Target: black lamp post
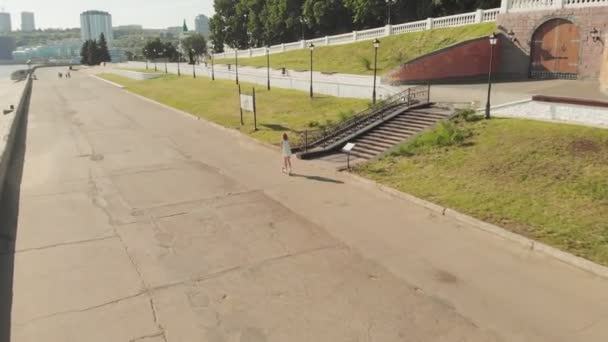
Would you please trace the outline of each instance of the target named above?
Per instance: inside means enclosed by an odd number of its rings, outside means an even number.
[[[191,49],[192,59],[192,66],[193,78],[196,78],[196,74],[195,67],[196,63],[194,58],[195,50],[193,49]]]
[[[144,47],[143,51],[143,55],[145,59],[146,65],[146,70],[148,70],[148,62],[147,51]]]
[[[488,87],[487,100],[485,112],[485,117],[486,119],[490,119],[490,106],[491,108],[490,100],[491,96],[492,78],[493,55],[493,48],[497,43],[497,38],[495,34],[493,34],[489,36],[490,51],[490,58],[488,74]]]
[[[377,61],[378,49],[380,45],[380,41],[376,38],[373,42],[374,52],[375,50],[374,63],[374,70],[373,89],[373,104],[376,104],[376,87],[377,67]]]
[[[270,84],[270,64],[269,59],[270,47],[268,46],[264,49],[266,49],[267,63],[267,90],[269,90],[271,89]]]
[[[313,52],[315,47],[313,43],[310,43],[309,47],[310,51],[310,98],[313,98]]]
[[[166,51],[167,53],[166,49],[163,49],[162,54],[162,55],[164,58],[165,70],[165,74],[169,73],[168,72],[167,65],[167,58]]]
[[[238,71],[238,49],[235,48],[235,66],[236,82],[237,86],[239,84]]]
[[[154,68],[155,72],[159,71],[157,69],[157,59],[158,55],[157,54],[157,50],[155,49],[153,49],[154,57]]]

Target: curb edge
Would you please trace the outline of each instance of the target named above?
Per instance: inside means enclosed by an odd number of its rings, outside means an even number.
[[[506,240],[517,243],[530,250],[544,254],[564,263],[597,276],[608,279],[608,267],[595,263],[591,261],[537,241],[527,237],[512,232],[499,226],[480,220],[447,207],[443,207],[439,205],[386,186],[372,180],[350,173],[343,173],[353,180],[368,186],[372,186],[392,196],[415,204],[426,208],[443,216],[451,217],[463,223],[467,223],[474,228],[494,235]]]

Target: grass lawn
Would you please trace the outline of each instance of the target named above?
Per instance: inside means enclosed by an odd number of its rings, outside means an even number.
[[[152,64],[152,68],[147,69],[143,68],[137,68],[119,67],[115,67],[115,69],[122,70],[137,72],[142,73],[153,73],[151,74],[160,73],[164,73],[164,71],[160,71],[162,70],[159,67],[158,71],[154,71],[153,65]]]
[[[490,121],[468,122],[455,125],[456,130],[439,127],[402,146],[380,160],[363,166],[356,171],[360,174],[400,190],[442,205],[453,208],[485,221],[490,222],[601,264],[608,265],[608,130],[571,125],[512,119],[494,119]],[[448,140],[436,139],[442,130],[453,136],[461,135],[462,141],[453,145],[442,143]]]
[[[367,100],[339,98],[317,94],[311,101],[307,92],[273,88],[268,92],[264,86],[256,85],[257,119],[258,132],[253,130],[253,113],[243,112],[245,126],[240,127],[240,119],[238,89],[234,81],[224,80],[214,80],[204,77],[194,78],[187,76],[170,75],[162,78],[140,81],[112,74],[102,74],[101,77],[124,86],[130,91],[227,127],[236,129],[257,139],[274,144],[279,144],[281,135],[285,132],[291,133],[290,139],[296,144],[298,137],[295,133],[304,131],[312,121],[323,125],[329,121],[338,122],[367,107]],[[253,85],[241,82],[242,91],[251,94]]]
[[[381,45],[378,51],[378,71],[380,75],[412,59],[428,53],[462,41],[490,34],[496,30],[495,23],[484,23],[451,28],[444,28],[420,32],[408,33],[381,38]],[[373,75],[373,67],[374,51],[371,40],[349,44],[330,46],[318,46],[314,52],[314,67],[315,71]],[[269,55],[272,68],[279,68],[284,67],[295,70],[309,70],[310,52],[307,48]],[[249,58],[239,58],[239,65],[254,66],[266,66],[267,61],[265,56]],[[225,64],[234,64],[234,57],[224,59],[215,59],[216,63]]]

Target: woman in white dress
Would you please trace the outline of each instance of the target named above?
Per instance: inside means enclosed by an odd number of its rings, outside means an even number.
[[[291,159],[290,161],[291,154],[292,154],[288,136],[285,132],[283,135],[282,146],[282,152],[284,160],[283,173],[287,173],[291,174],[292,170]]]

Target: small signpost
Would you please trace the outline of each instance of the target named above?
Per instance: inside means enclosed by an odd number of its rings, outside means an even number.
[[[342,148],[342,152],[343,152],[347,154],[347,169],[350,170],[350,155],[352,150],[355,146],[357,144],[353,143],[348,143]]]
[[[252,95],[242,94],[240,84],[238,87],[239,91],[240,109],[240,114],[241,126],[244,125],[243,114],[243,110],[250,111],[248,112],[253,112],[254,116],[254,130],[257,131],[257,116],[256,103],[255,88],[253,88]]]

